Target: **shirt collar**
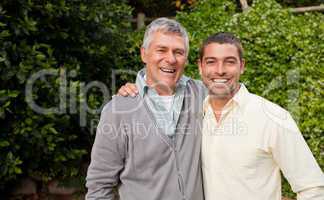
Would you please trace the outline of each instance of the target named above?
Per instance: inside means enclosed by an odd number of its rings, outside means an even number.
[[[249,91],[247,90],[246,86],[242,83],[241,82],[239,91],[235,94],[233,98],[232,98],[234,102],[236,102],[239,106],[244,107],[246,104],[248,100]]]
[[[144,68],[137,73],[136,81],[136,85],[139,91],[140,96],[143,97],[147,90],[148,86],[146,83],[145,79],[144,78],[146,71],[146,69]]]
[[[226,105],[232,102],[232,101],[236,103],[236,104],[242,108],[245,106],[248,101],[248,98],[249,92],[246,87],[243,83],[240,83],[240,88],[236,94],[234,95],[232,99],[230,99]],[[207,110],[210,105],[209,100],[209,94],[205,99],[203,105],[203,109],[204,115],[207,111]]]
[[[145,78],[146,72],[146,68],[142,68],[137,74],[136,80],[136,84],[139,90],[139,93],[141,97],[144,97],[149,87],[146,82]],[[185,87],[190,78],[184,75],[182,75],[180,79],[179,79],[177,83],[176,88],[181,87]]]

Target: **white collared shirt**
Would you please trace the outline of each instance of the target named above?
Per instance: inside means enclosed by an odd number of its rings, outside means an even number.
[[[324,200],[324,175],[314,158],[301,134],[296,124],[288,112],[282,108],[261,97],[248,92],[248,91],[242,83],[241,88],[235,95],[225,106],[222,112],[219,122],[217,122],[207,96],[204,105],[203,135],[202,144],[202,167],[204,180],[205,200],[281,200],[281,180],[280,169],[292,187],[293,191],[297,193],[298,199],[309,200]]]

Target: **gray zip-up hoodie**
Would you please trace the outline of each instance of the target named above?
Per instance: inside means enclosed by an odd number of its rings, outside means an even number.
[[[152,113],[149,109],[144,99],[139,95],[134,98],[116,96],[104,107],[97,130],[96,136],[91,155],[91,161],[86,179],[88,191],[85,199],[114,199],[114,188],[117,188],[121,200],[203,200],[202,180],[200,159],[201,139],[202,109],[202,102],[204,98],[205,89],[199,84],[192,80],[189,80],[186,87],[184,100],[178,122],[175,136],[173,138],[169,137],[158,128],[155,121]]]

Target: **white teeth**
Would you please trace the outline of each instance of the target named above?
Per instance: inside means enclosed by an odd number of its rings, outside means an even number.
[[[212,79],[213,82],[218,83],[223,83],[227,82],[227,79]]]
[[[173,73],[177,70],[173,69],[161,68],[160,67],[161,71],[168,73]]]

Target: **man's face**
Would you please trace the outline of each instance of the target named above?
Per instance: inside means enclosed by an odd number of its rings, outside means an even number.
[[[240,60],[238,50],[236,46],[231,44],[226,44],[210,43],[205,47],[204,52],[203,58],[198,63],[201,76],[204,83],[209,89],[209,93],[213,98],[227,99],[231,98],[239,89],[239,79],[244,70],[244,60]]]
[[[141,57],[143,62],[146,63],[147,70],[146,75],[146,81],[148,85],[155,88],[160,95],[169,95],[173,94],[177,81],[179,80],[183,72],[186,61],[185,42],[183,38],[179,34],[167,33],[156,32],[152,34],[152,39],[149,45],[146,49],[141,48]]]

